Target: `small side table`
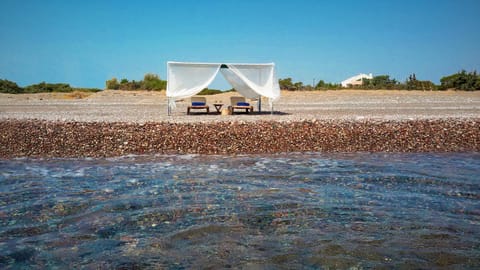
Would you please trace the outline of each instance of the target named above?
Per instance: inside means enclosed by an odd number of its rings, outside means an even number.
[[[215,103],[213,104],[215,108],[218,113],[221,113],[221,109],[223,105],[222,103]]]

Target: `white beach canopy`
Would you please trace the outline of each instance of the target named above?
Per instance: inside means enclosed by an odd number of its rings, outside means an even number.
[[[280,97],[280,91],[278,81],[275,74],[275,63],[247,64],[215,63],[170,62],[167,62],[167,94],[169,111],[176,107],[175,101],[193,96],[201,91],[212,83],[220,70],[225,78],[239,93],[247,98],[259,98],[263,96],[268,98],[272,109],[273,101]]]

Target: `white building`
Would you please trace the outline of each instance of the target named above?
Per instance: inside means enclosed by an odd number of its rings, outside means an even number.
[[[357,85],[361,85],[362,83],[362,79],[372,79],[373,77],[372,73],[368,74],[359,74],[355,76],[349,78],[341,82],[342,87],[347,87],[350,85],[354,86]]]

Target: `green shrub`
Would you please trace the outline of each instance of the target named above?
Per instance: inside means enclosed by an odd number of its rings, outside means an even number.
[[[375,76],[371,79],[365,79],[367,78],[362,79],[362,84],[360,88],[365,89],[398,89],[400,88],[397,81],[395,79],[391,79],[388,75],[377,75],[379,76]]]
[[[117,79],[115,77],[111,79],[106,81],[106,89],[118,90],[120,86],[120,84],[119,84]]]
[[[70,86],[69,84],[63,83],[50,83],[40,82],[42,83],[32,85],[25,87],[24,92],[27,93],[34,93],[53,92],[72,92],[73,90]]]
[[[20,87],[14,82],[5,79],[1,79],[0,82],[0,93],[10,93],[14,94],[19,93],[23,93],[24,91],[24,89]]]
[[[166,89],[167,81],[161,80],[158,75],[149,73],[147,73],[146,75],[145,73],[144,79],[141,83],[141,88],[147,90],[164,90]]]
[[[296,86],[295,88],[293,81],[292,83],[292,78],[286,78],[284,79],[279,79],[279,85],[280,89],[291,90],[296,90]]]
[[[133,80],[130,82],[126,79],[122,79],[119,88],[121,90],[137,90],[141,88],[141,81],[137,82],[138,81]]]
[[[445,89],[468,90],[466,91],[480,90],[480,75],[477,75],[476,71],[468,73],[464,70],[463,71],[447,76],[443,77],[439,80],[441,81],[440,89],[445,90]]]
[[[207,88],[203,89],[200,93],[199,91],[198,95],[213,95],[223,93],[223,91],[215,89],[210,89]]]
[[[437,86],[432,82],[427,80],[425,81],[417,80],[415,74],[411,74],[405,83],[406,84],[400,84],[400,89],[413,90],[437,90]]]
[[[115,78],[106,81],[106,89],[112,89],[117,90],[115,89],[126,90],[165,90],[167,85],[167,81],[160,79],[158,75],[150,73],[144,75],[144,80],[138,81],[133,80],[131,81],[125,78],[121,78],[120,82]]]
[[[322,80],[320,80],[315,86],[314,90],[333,90],[342,89],[342,85],[340,84],[330,83],[326,83]]]
[[[284,90],[295,91],[302,91],[321,90],[325,90],[342,89],[342,88],[341,84],[330,83],[326,83],[322,80],[321,80],[314,86],[308,85],[304,85],[303,82],[293,82],[291,78],[287,78],[283,79],[279,79],[279,85],[280,89]]]

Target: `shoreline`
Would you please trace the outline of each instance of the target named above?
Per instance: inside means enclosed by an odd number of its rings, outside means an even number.
[[[0,119],[0,159],[25,157],[38,158],[50,158],[113,157],[133,154],[137,155],[154,154],[205,154],[209,155],[268,154],[291,152],[480,152],[480,118],[443,118],[439,119],[396,120],[369,119],[355,120],[332,119],[328,120],[270,121],[239,121],[180,123],[164,122],[148,122],[144,123],[126,122],[89,122],[6,119]]]

